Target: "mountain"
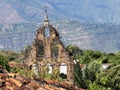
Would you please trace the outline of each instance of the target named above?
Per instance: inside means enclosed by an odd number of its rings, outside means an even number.
[[[107,0],[91,0],[93,1],[87,0],[0,0],[0,23],[14,23],[19,22],[17,23],[24,22],[39,22],[44,19],[42,18],[44,14],[44,7],[47,6],[48,8],[48,13],[51,20],[70,20],[68,19],[80,21],[84,23],[84,22],[97,23],[106,23],[119,24],[120,22],[120,0],[111,0],[113,1]]]
[[[53,26],[57,28],[60,34],[62,40],[65,46],[70,45],[74,45],[79,47],[82,49],[98,50],[99,51],[111,53],[109,52],[116,52],[120,51],[120,25],[106,24],[97,24],[83,23],[75,21],[57,21],[55,22],[51,22]],[[0,49],[3,50],[13,50],[18,51],[22,50],[28,45],[32,45],[33,40],[34,41],[37,28],[39,28],[41,24],[39,23],[21,23],[23,24],[18,24],[4,25],[0,25]]]
[[[119,41],[120,35],[120,0],[90,0],[0,0],[0,49],[3,50],[14,50],[19,51],[23,49],[28,45],[32,44],[33,40],[34,41],[36,29],[40,27],[40,25],[43,21],[44,13],[44,7],[47,6],[50,23],[57,26],[54,27],[60,28],[59,31],[62,38],[60,39],[64,42],[65,46],[70,44],[79,46],[82,49],[87,49],[98,50],[104,52],[115,52],[120,51],[120,39]]]

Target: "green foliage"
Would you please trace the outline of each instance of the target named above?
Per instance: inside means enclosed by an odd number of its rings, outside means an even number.
[[[19,68],[12,68],[11,67],[10,72],[15,73],[19,73],[20,75],[24,73],[24,70],[23,70]]]
[[[98,61],[102,61],[102,63],[120,63],[120,52],[114,53],[110,53],[106,54],[108,53],[103,53],[98,51],[86,50],[82,50],[75,46],[70,45],[69,44],[66,48],[69,53],[73,58],[74,60],[78,60],[81,62],[79,63],[86,64],[87,64],[93,61],[100,60]]]
[[[52,74],[54,73],[50,74],[49,73],[49,68],[46,66],[42,66],[44,67],[40,70],[42,71],[40,72],[38,77],[42,79],[54,79],[58,76],[54,75]]]
[[[90,83],[93,83],[96,79],[96,75],[101,72],[101,62],[95,61],[94,61],[90,62],[90,63],[86,65],[86,67],[83,71],[83,77],[86,82],[85,82],[87,86],[88,87]]]
[[[85,50],[84,51],[75,46],[68,45],[66,49],[67,49],[67,50],[70,54],[70,55],[74,57],[72,58],[76,60],[77,59],[81,62],[79,63],[87,64],[92,61],[94,60],[101,59],[102,62],[102,60],[106,54],[104,53],[99,52],[99,51]]]
[[[2,55],[6,60],[10,61],[15,60],[21,57],[21,54],[13,51],[7,51],[9,50],[5,51],[1,50],[3,51],[0,51],[0,55]]]
[[[80,63],[87,64],[91,62],[92,61],[100,59],[102,60],[105,55],[106,54],[96,51],[88,50],[84,50],[86,51],[83,51],[83,53],[79,58]]]
[[[86,68],[82,71],[78,65],[75,65],[75,84],[79,87],[86,88],[86,87],[90,90],[119,90],[120,88],[120,52],[114,53],[102,53],[97,51],[87,50],[81,50],[78,48],[74,46],[69,45],[66,49],[75,60],[80,60],[78,61],[82,64],[86,64]],[[113,64],[111,63],[116,64],[112,66],[106,70],[101,69],[101,64],[103,64],[104,63],[108,63]]]
[[[33,78],[35,75],[33,71],[31,70],[26,70],[28,71],[24,70],[23,72],[25,73],[20,74],[26,77]]]
[[[5,51],[1,50],[0,53],[0,65],[2,65],[4,69],[8,70],[9,72],[10,69],[8,65],[8,62],[13,60],[18,62],[19,60],[19,64],[22,60],[20,60],[22,56],[20,53],[17,53],[13,51]]]
[[[31,78],[34,77],[34,74],[32,70],[24,70],[20,68],[19,68],[15,67],[17,68],[12,68],[11,67],[10,72],[15,73],[21,74],[19,75],[29,78],[27,77]]]
[[[120,52],[116,53],[107,53],[109,54],[98,52],[99,51],[86,50],[82,50],[75,46],[68,45],[66,49],[73,58],[75,60],[80,60],[74,65],[75,85],[82,88],[87,88],[89,90],[120,90]],[[34,71],[28,70],[23,70],[19,68],[14,68],[10,69],[8,65],[8,61],[13,60],[19,63],[21,62],[21,58],[20,60],[21,56],[22,58],[21,54],[13,52],[14,51],[0,51],[0,65],[2,65],[4,69],[10,70],[10,71],[14,73],[18,73],[23,76],[29,77],[33,77],[35,76],[33,72]],[[67,77],[63,74],[59,74],[59,68],[54,68],[51,75],[47,72],[49,72],[49,68],[47,67],[43,67],[41,73],[39,73],[39,78],[45,78],[55,80],[61,80]],[[108,68],[109,69],[103,70],[101,68],[101,64],[103,63],[108,63],[112,64],[113,62],[113,65]],[[85,68],[82,70],[79,65],[80,64],[86,64],[86,68]],[[53,52],[57,52],[57,47],[54,47],[55,51]]]
[[[0,65],[5,69],[9,71],[10,67],[9,69],[8,63],[8,59],[7,61],[6,58],[4,56],[0,55]]]
[[[50,69],[46,66],[43,66],[43,67],[40,73],[39,74],[39,78],[46,79],[44,78],[48,78],[49,80],[50,76],[48,72],[49,70]]]
[[[83,52],[83,51],[76,46],[68,45],[66,48],[67,51],[69,52],[70,56],[73,56],[73,59],[78,59],[80,55],[81,56]]]
[[[97,60],[99,61],[93,61],[86,65],[86,66],[82,71],[79,65],[79,62],[74,65],[75,77],[75,85],[77,85],[79,87],[84,88],[88,88],[90,84],[94,82],[95,80],[96,82],[97,73],[98,75],[101,71],[102,73],[101,65],[101,61]]]
[[[22,61],[23,60],[17,59],[15,60],[13,61],[17,63],[22,63]]]
[[[46,66],[44,66],[39,74],[39,78],[44,79],[57,80],[62,81],[62,80],[67,78],[67,75],[66,75],[62,73],[60,74],[59,68],[55,67],[52,71],[52,73],[49,73],[49,68]]]
[[[86,86],[85,82],[83,78],[83,74],[81,69],[79,65],[79,63],[75,63],[77,64],[74,64],[74,74],[75,78],[74,76],[75,80],[74,78],[75,85],[82,88],[86,88]]]
[[[108,62],[111,63],[120,63],[120,58],[119,51],[118,53],[112,54],[111,53],[107,54]]]
[[[59,80],[59,73],[60,71],[58,70],[60,69],[55,67],[52,72],[52,76],[51,79],[54,80]]]
[[[113,90],[120,90],[120,64],[116,65],[114,65],[109,68],[107,68],[109,69],[98,74],[96,82],[97,84],[107,88],[111,88]]]
[[[98,85],[94,82],[95,83],[90,83],[88,89],[89,90],[112,90],[112,89],[108,87],[108,88]]]

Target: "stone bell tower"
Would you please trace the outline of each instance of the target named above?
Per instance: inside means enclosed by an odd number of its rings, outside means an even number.
[[[60,37],[58,31],[51,25],[49,23],[47,12],[47,10],[45,10],[45,14],[44,21],[43,25],[37,30],[35,42],[33,44],[31,48],[28,52],[26,56],[26,58],[25,62],[28,67],[30,67],[35,64],[38,66],[39,72],[40,73],[44,66],[49,65],[53,66],[52,67],[52,71],[54,71],[55,68],[60,69],[60,66],[64,64],[65,66],[66,64],[67,70],[67,81],[71,82],[72,84],[74,81],[74,72],[73,61],[72,57],[70,57],[68,53],[64,47],[64,46],[61,40],[60,41]]]

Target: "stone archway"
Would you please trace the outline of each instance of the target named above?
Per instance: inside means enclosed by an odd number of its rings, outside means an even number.
[[[47,65],[49,70],[48,71],[49,74],[51,74],[53,70],[53,68],[52,64],[48,63]]]
[[[46,27],[44,31],[44,37],[46,38],[50,37],[50,32],[49,28]]]
[[[67,65],[65,63],[61,63],[59,67],[60,71],[59,77],[63,79],[67,79]]]
[[[41,58],[42,57],[44,56],[44,51],[45,53],[44,48],[44,46],[43,41],[39,40],[37,43],[37,57]]]
[[[56,43],[52,43],[51,46],[51,57],[54,58],[58,58],[59,54],[59,49]]]
[[[61,63],[60,66],[60,73],[66,74],[67,76],[67,65],[65,63]]]

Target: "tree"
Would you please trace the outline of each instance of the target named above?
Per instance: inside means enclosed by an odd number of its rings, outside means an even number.
[[[96,51],[88,50],[84,50],[86,51],[83,51],[83,53],[79,58],[80,63],[87,64],[95,60],[95,61],[99,59],[102,59],[105,55],[106,54]]]
[[[97,83],[93,82],[94,83],[90,83],[88,89],[89,90],[113,90],[111,88],[107,88],[103,86],[97,85]]]
[[[94,82],[95,80],[96,82],[96,78],[97,74],[101,72],[101,61],[97,62],[99,61],[94,61],[90,62],[90,63],[86,65],[86,67],[83,71],[83,77],[86,82],[85,82],[88,88],[89,84],[90,84]]]
[[[82,52],[83,52],[80,48],[76,46],[68,45],[66,48],[67,51],[69,52],[70,56],[73,56],[73,59],[78,59],[81,54],[82,56]]]
[[[110,88],[112,90],[120,90],[120,64],[116,65],[117,64],[113,65],[106,70],[97,75],[97,78],[95,82],[96,84],[101,86],[105,88]]]
[[[83,78],[83,74],[81,69],[79,65],[79,62],[76,62],[76,64],[74,64],[74,72],[75,80],[74,78],[75,85],[82,88],[86,88],[86,86],[85,82]]]

